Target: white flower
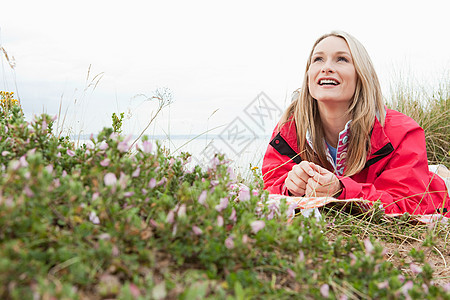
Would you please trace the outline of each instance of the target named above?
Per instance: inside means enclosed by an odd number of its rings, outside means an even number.
[[[91,211],[89,215],[89,220],[94,224],[100,224],[100,221],[98,217],[95,212],[96,211]]]

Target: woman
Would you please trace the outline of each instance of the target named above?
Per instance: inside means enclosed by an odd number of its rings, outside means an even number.
[[[344,32],[333,32],[319,38],[314,45],[308,60],[303,85],[294,96],[294,100],[285,112],[274,132],[264,158],[262,169],[265,187],[270,193],[297,196],[332,196],[340,199],[361,198],[372,202],[381,200],[386,213],[404,213],[419,214],[448,213],[450,200],[443,180],[429,170],[423,129],[412,119],[396,111],[385,109],[378,79],[371,61],[364,47],[352,36]]]

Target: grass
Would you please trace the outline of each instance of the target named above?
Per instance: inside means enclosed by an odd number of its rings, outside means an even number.
[[[388,107],[403,113],[411,117],[424,129],[427,147],[427,151],[428,159],[430,164],[443,164],[450,169],[450,159],[449,155],[450,143],[450,80],[448,76],[444,76],[438,87],[431,87],[414,82],[409,82],[399,79],[391,88],[391,99],[387,100]]]

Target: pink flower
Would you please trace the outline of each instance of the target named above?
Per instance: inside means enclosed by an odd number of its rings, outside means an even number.
[[[233,238],[234,237],[230,236],[225,240],[225,245],[227,249],[233,249],[234,247],[234,243]]]
[[[217,218],[217,225],[218,227],[222,227],[224,224],[224,220],[222,216],[220,215],[218,215]]]
[[[177,214],[179,218],[187,216],[186,215],[186,206],[187,205],[183,204],[179,207]]]
[[[104,180],[104,184],[107,186],[111,186],[116,185],[117,181],[117,179],[114,173],[107,173],[106,175],[105,173]]]
[[[170,224],[172,224],[174,221],[174,211],[172,210],[170,210],[166,218],[166,222]]]
[[[243,185],[241,185],[239,191],[239,200],[242,201],[246,201],[250,200],[251,196],[250,195],[250,190],[247,186]]]
[[[92,201],[95,201],[97,199],[99,199],[97,198],[101,195],[97,192],[93,193],[92,197]]]
[[[244,234],[242,238],[242,242],[243,244],[247,244],[249,240],[248,236],[245,234]]]
[[[192,231],[193,231],[195,235],[201,235],[203,232],[200,228],[194,225],[193,227],[192,225]]]
[[[139,289],[135,284],[131,283],[129,285],[129,289],[131,294],[135,299],[141,296],[140,290]]]
[[[417,275],[418,274],[422,272],[422,268],[413,263],[411,263],[410,266],[411,271],[415,274]]]
[[[167,178],[164,177],[155,185],[159,186],[163,185],[167,182]]]
[[[298,238],[298,242],[301,244],[303,241],[303,236],[299,236]]]
[[[130,149],[129,148],[128,142],[124,141],[120,142],[119,142],[117,147],[120,152],[126,152]]]
[[[256,220],[258,221],[253,221],[250,225],[252,229],[252,232],[256,234],[259,231],[265,227],[265,222],[261,220]]]
[[[366,249],[366,255],[369,255],[374,252],[374,247],[371,242],[367,237],[364,241],[365,251]]]
[[[152,144],[151,142],[147,140],[148,141],[144,141],[142,144],[144,153],[145,152],[146,153],[150,153],[152,149]]]
[[[126,198],[130,197],[134,195],[134,192],[130,191],[129,192],[125,192],[124,195],[125,199]]]
[[[140,173],[140,167],[137,167],[135,171],[132,173],[132,177],[134,178],[139,177]]]
[[[156,186],[156,180],[155,178],[151,178],[148,184],[148,186],[151,190],[152,189]]]
[[[104,141],[103,140],[99,146],[99,150],[103,150],[102,151],[107,149],[108,148],[108,144]]]
[[[324,298],[328,298],[329,296],[329,285],[327,284],[323,284],[320,288],[320,292],[321,294]]]
[[[1,155],[3,156],[7,156],[10,152],[5,150],[4,152],[3,150]]]
[[[305,260],[305,256],[303,251],[301,250],[299,250],[299,261],[304,261]]]
[[[26,160],[25,156],[21,156],[19,160],[20,166],[21,167],[26,167],[28,166],[28,162]]]
[[[389,287],[389,283],[388,280],[386,280],[377,284],[378,289],[385,289]]]
[[[215,209],[219,212],[220,212],[227,208],[228,204],[228,198],[221,198],[219,204],[215,206]]]
[[[401,289],[402,293],[406,298],[407,299],[411,299],[411,297],[409,295],[408,291],[413,288],[413,282],[410,280],[408,281],[403,285]]]
[[[287,272],[289,275],[290,276],[295,279],[296,278],[296,274],[292,269],[288,268],[287,267]]]
[[[206,204],[207,192],[205,189],[200,195],[198,199],[198,201],[201,205],[205,205]]]
[[[67,149],[67,154],[72,157],[75,155],[75,152],[70,149]]]
[[[109,165],[110,161],[110,159],[106,158],[100,162],[100,165],[103,167],[105,167]]]
[[[237,220],[236,212],[234,208],[232,208],[232,210],[231,214],[229,218],[230,221],[236,222]]]

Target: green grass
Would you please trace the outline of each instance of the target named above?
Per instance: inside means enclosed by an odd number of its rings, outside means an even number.
[[[391,88],[391,99],[387,100],[388,107],[403,113],[414,119],[425,131],[428,159],[430,164],[443,164],[450,169],[450,157],[449,153],[450,149],[450,80],[448,76],[444,76],[439,86],[435,87],[431,87],[417,82],[406,82],[399,79]]]

